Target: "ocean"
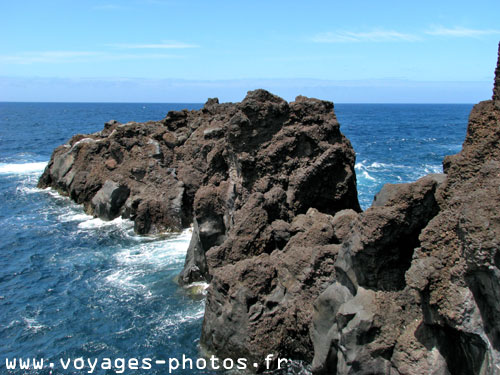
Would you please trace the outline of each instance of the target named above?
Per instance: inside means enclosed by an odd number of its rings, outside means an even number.
[[[162,359],[187,357],[195,360],[200,357],[199,340],[204,308],[203,298],[195,297],[175,283],[174,278],[181,270],[191,231],[162,236],[139,236],[134,234],[132,222],[120,219],[107,222],[86,215],[81,207],[51,190],[36,189],[36,184],[54,148],[65,142],[74,134],[100,131],[105,122],[114,119],[121,122],[159,120],[170,110],[202,108],[202,104],[18,103],[0,103],[0,374],[14,373],[47,374],[84,374],[92,369],[87,365],[80,371],[73,361],[68,370],[63,369],[60,359],[99,359],[94,374],[115,374],[114,370],[100,369],[103,359],[138,359],[139,367],[143,358]],[[364,210],[371,205],[374,194],[386,183],[410,182],[428,173],[442,172],[442,157],[459,151],[465,136],[468,115],[473,105],[466,104],[447,105],[429,104],[336,104],[335,109],[342,131],[350,140],[357,154],[356,170],[360,203]],[[43,370],[7,371],[6,360],[43,358],[46,362]],[[152,369],[123,371],[128,374],[168,374],[165,366],[153,364]],[[214,370],[178,370],[174,374],[221,374]],[[289,369],[288,373],[307,373],[307,368],[297,367]],[[120,373],[120,361],[115,368]]]

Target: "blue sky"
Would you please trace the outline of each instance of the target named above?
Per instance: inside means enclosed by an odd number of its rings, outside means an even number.
[[[307,1],[190,1],[162,0],[90,1],[19,1],[0,2],[0,101],[80,101],[201,102],[214,95],[225,101],[241,100],[248,90],[263,87],[290,100],[300,93],[338,102],[476,102],[490,97],[500,31],[500,1]]]

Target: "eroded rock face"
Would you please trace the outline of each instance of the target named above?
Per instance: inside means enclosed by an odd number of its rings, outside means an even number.
[[[120,213],[120,209],[128,197],[130,192],[129,188],[110,180],[106,180],[103,186],[95,195],[91,201],[91,206],[93,211],[98,217],[102,217],[106,220],[111,220],[117,217]]]
[[[261,365],[267,355],[311,361],[314,374],[500,374],[500,118],[500,69],[497,65],[493,100],[477,104],[472,110],[463,151],[444,160],[444,175],[429,175],[411,184],[385,185],[370,208],[360,213],[354,171],[354,151],[339,129],[332,103],[301,97],[291,104],[263,90],[252,91],[240,104],[221,104],[211,98],[200,111],[171,111],[162,122],[141,124],[108,122],[102,132],[87,136],[77,136],[56,150],[39,184],[62,190],[93,213],[111,218],[119,214],[134,219],[137,232],[144,233],[195,224],[180,283],[210,280],[200,343],[222,357],[244,357]]]
[[[500,42],[499,45],[499,53],[496,70],[495,71],[495,80],[493,92],[493,101],[498,103],[499,100],[500,102]]]
[[[55,187],[86,206],[88,211],[105,219],[111,219],[121,214],[134,220],[136,230],[141,233],[180,228],[194,222],[194,229],[184,268],[179,279],[182,284],[211,279],[201,342],[217,353],[235,357],[251,355],[260,361],[269,353],[278,353],[283,357],[312,358],[312,346],[308,334],[313,300],[334,276],[334,261],[342,237],[347,233],[351,219],[359,210],[354,169],[355,155],[350,143],[341,133],[330,102],[300,97],[290,103],[263,90],[249,92],[241,103],[220,105],[216,99],[210,99],[201,111],[171,111],[163,121],[142,124],[109,122],[101,132],[86,136],[75,136],[68,144],[57,148],[38,185]],[[335,218],[330,216],[340,211],[344,214]]]
[[[375,198],[372,207],[352,218],[350,225],[350,232],[345,235],[335,262],[336,280],[322,292],[316,301],[311,332],[315,355],[312,370],[319,373],[360,374],[399,374],[397,367],[391,361],[394,351],[394,347],[404,325],[409,324],[418,316],[417,299],[415,293],[409,293],[405,277],[412,264],[412,259],[416,248],[420,246],[419,237],[422,230],[439,211],[439,207],[436,192],[445,180],[445,175],[430,175],[410,184],[386,185]]]
[[[133,219],[137,233],[153,233],[168,230],[178,230],[196,221],[196,240],[189,249],[198,248],[198,255],[190,256],[182,279],[186,281],[207,278],[207,268],[203,265],[204,253],[212,247],[223,244],[229,230],[238,219],[237,211],[256,193],[265,197],[258,205],[266,201],[270,221],[279,218],[288,219],[312,206],[330,212],[349,207],[359,210],[353,169],[354,153],[349,143],[341,133],[333,111],[333,103],[301,97],[291,104],[263,90],[257,90],[249,93],[241,103],[219,104],[217,99],[209,99],[203,109],[198,111],[170,111],[164,120],[157,122],[121,124],[115,121],[108,122],[102,131],[94,134],[74,136],[68,143],[56,149],[39,183],[40,187],[53,187],[85,206],[88,212],[107,220],[121,215]],[[110,189],[111,182],[121,189]]]
[[[271,224],[279,219],[288,224],[298,213],[304,213],[311,207],[330,214],[345,208],[359,209],[353,170],[354,154],[349,143],[340,132],[331,103],[299,97],[290,104],[264,91],[249,93],[246,99],[235,107],[236,111],[228,123],[219,123],[217,129],[226,129],[222,141],[208,153],[209,174],[194,197],[194,215],[199,231],[199,241],[193,242],[188,251],[187,265],[181,276],[185,283],[199,278],[199,269],[213,268],[237,262],[264,252],[269,253],[286,243],[279,235],[286,235],[286,230],[272,229]],[[208,265],[193,262],[196,251],[205,253]]]
[[[446,176],[428,176],[412,184],[386,185],[376,197],[371,208],[353,218],[350,233],[346,235],[335,260],[336,280],[316,298],[311,336],[314,346],[313,372],[335,374],[500,374],[500,158],[500,110],[498,93],[500,72],[497,66],[493,100],[482,102],[475,106],[470,115],[466,139],[461,153],[446,158],[443,163]]]
[[[68,143],[57,148],[54,152],[48,165],[39,181],[38,187],[52,187],[69,196],[78,203],[83,204],[87,212],[107,220],[120,216],[134,219],[135,229],[138,233],[152,233],[168,229],[178,230],[190,223],[190,211],[182,206],[186,189],[193,188],[177,178],[177,167],[173,166],[175,153],[163,140],[163,135],[171,133],[165,124],[151,122],[143,124],[135,123],[121,124],[115,121],[106,123],[103,131],[89,135],[76,135]]]
[[[208,291],[202,335],[203,344],[216,350],[221,356],[246,357],[257,363],[261,363],[267,354],[271,353],[282,358],[290,357],[304,359],[311,359],[311,344],[308,333],[311,317],[311,309],[313,300],[335,275],[334,260],[339,250],[339,246],[331,242],[336,242],[333,218],[312,208],[305,213],[297,216],[287,225],[282,221],[274,221],[267,230],[274,233],[269,237],[279,238],[278,244],[290,237],[284,248],[276,248],[271,252],[249,257],[235,263],[214,267],[212,282]]]

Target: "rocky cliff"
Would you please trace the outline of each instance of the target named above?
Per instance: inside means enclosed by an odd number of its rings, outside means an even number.
[[[500,66],[496,69],[493,100],[479,103],[472,111],[462,152],[444,159],[444,174],[430,175],[410,184],[387,185],[376,195],[372,207],[360,213],[354,170],[355,155],[349,142],[341,133],[330,102],[300,97],[289,103],[263,90],[252,91],[240,104],[221,104],[211,98],[200,111],[170,112],[163,121],[140,124],[108,122],[100,133],[84,136],[78,135],[55,151],[38,185],[42,187],[51,186],[86,206],[87,211],[108,220],[120,215],[133,219],[137,233],[149,233],[195,225],[180,283],[209,280],[201,343],[222,357],[244,357],[261,364],[267,354],[312,361],[313,372],[333,374],[500,374],[500,147]]]
[[[496,70],[495,71],[495,80],[493,92],[493,101],[497,102],[500,101],[500,46],[499,48],[498,57]]]
[[[257,90],[249,93],[241,103],[229,103],[219,104],[217,99],[209,99],[200,111],[170,111],[162,121],[154,122],[121,124],[115,121],[107,122],[102,131],[88,135],[76,135],[67,143],[57,148],[39,181],[38,187],[51,187],[84,205],[87,212],[108,221],[120,216],[134,220],[136,232],[143,234],[182,229],[194,222],[195,234],[190,254],[196,249],[201,254],[224,242],[231,228],[241,226],[241,215],[236,212],[242,209],[253,211],[250,204],[265,210],[268,222],[280,219],[288,220],[312,206],[330,214],[347,207],[359,210],[354,169],[354,152],[349,142],[341,133],[330,102],[300,97],[295,102],[289,103],[263,90]],[[256,234],[253,239],[261,238],[258,244],[238,235],[242,253],[240,257],[257,253],[265,247],[270,251],[278,239],[271,239],[271,232]],[[188,281],[209,277],[206,271],[205,260],[198,259],[196,253],[183,273],[183,280]],[[225,262],[221,254],[212,258]],[[263,216],[255,217],[259,222]]]
[[[215,264],[211,272],[213,277],[208,293],[201,342],[225,356],[247,356],[257,363],[268,354],[309,360],[313,355],[312,368],[315,373],[344,374],[500,374],[500,350],[500,215],[500,117],[498,93],[500,74],[497,67],[493,100],[480,103],[471,112],[466,139],[461,153],[444,159],[444,174],[427,176],[411,184],[386,185],[375,197],[372,207],[361,213],[350,209],[333,212],[320,212],[312,208],[279,227],[283,245],[275,250],[224,265]],[[225,260],[240,252],[234,246],[225,252]]]
[[[137,233],[149,233],[167,230],[177,230],[193,223],[194,229],[184,268],[179,279],[181,284],[214,279],[208,297],[202,339],[207,347],[221,355],[247,357],[260,361],[269,353],[278,351],[282,355],[311,359],[312,346],[308,334],[313,299],[334,275],[333,262],[344,229],[335,229],[331,214],[347,209],[352,216],[360,211],[354,170],[355,154],[350,143],[340,132],[331,102],[301,97],[290,103],[263,90],[250,91],[241,103],[219,104],[216,99],[209,99],[201,111],[169,112],[164,120],[157,122],[120,124],[114,121],[107,123],[102,131],[91,135],[78,135],[55,150],[39,182],[40,187],[51,186],[85,206],[86,211],[107,220],[120,216],[134,220]],[[341,221],[345,227],[350,219],[347,214]]]
[[[493,100],[477,103],[470,115],[466,138],[461,153],[446,158],[443,163],[445,175],[428,176],[412,184],[386,185],[376,197],[371,208],[355,216],[350,224],[351,228],[337,254],[334,267],[337,277],[315,300],[311,336],[314,346],[313,372],[340,374],[500,374],[500,110],[498,94],[500,71],[497,67]]]

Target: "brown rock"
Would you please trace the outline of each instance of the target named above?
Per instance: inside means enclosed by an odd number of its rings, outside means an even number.
[[[171,111],[161,123],[106,123],[105,131],[87,136],[56,150],[39,186],[54,186],[88,206],[93,213],[109,220],[119,214],[134,220],[137,233],[147,233],[180,228],[194,222],[194,230],[180,282],[185,283],[202,280],[212,280],[207,299],[207,310],[201,341],[211,350],[235,357],[252,354],[256,359],[266,352],[311,359],[312,347],[308,334],[313,299],[334,276],[334,263],[339,241],[360,209],[357,197],[354,169],[355,155],[351,145],[341,132],[330,102],[298,96],[291,104],[263,90],[250,91],[240,104],[219,104],[217,99],[210,99],[201,111]],[[335,231],[332,214],[347,209],[346,214]],[[117,187],[128,189],[126,194],[115,194]],[[66,182],[69,172],[74,177]]]
[[[121,214],[134,220],[137,233],[143,233],[182,228],[194,221],[194,231],[180,283],[210,280],[200,343],[222,357],[245,357],[261,366],[266,354],[312,361],[312,372],[332,374],[461,374],[499,375],[500,355],[500,143],[499,68],[497,64],[493,100],[479,103],[471,112],[466,138],[461,152],[443,160],[445,175],[429,175],[411,184],[385,185],[375,198],[372,207],[360,214],[354,171],[355,156],[349,141],[341,134],[331,103],[299,96],[292,104],[263,90],[251,91],[241,103],[221,103],[211,98],[200,111],[170,111],[161,123],[107,123],[102,132],[86,136],[78,135],[56,149],[38,185],[42,187],[51,186],[67,194],[96,214],[109,219]],[[112,157],[117,166],[110,169],[106,164]]]
[[[495,79],[494,84],[493,95],[492,99],[497,102],[500,101],[500,42],[499,44],[499,50],[498,55],[497,66],[495,72]]]
[[[312,372],[342,374],[499,374],[500,352],[500,191],[500,108],[495,102],[498,98],[498,70],[497,66],[493,101],[482,102],[475,106],[470,114],[467,134],[461,153],[445,158],[443,163],[446,177],[431,175],[411,184],[386,185],[375,198],[372,207],[351,222],[351,231],[344,239],[335,262],[337,278],[316,300],[311,335],[315,351]]]
[[[106,167],[110,170],[114,170],[117,166],[117,161],[115,159],[111,158],[108,158],[105,163]]]

